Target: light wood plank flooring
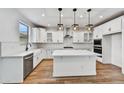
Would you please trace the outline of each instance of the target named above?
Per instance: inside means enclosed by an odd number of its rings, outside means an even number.
[[[64,77],[54,78],[52,77],[53,65],[53,61],[52,59],[50,60],[43,60],[30,75],[25,79],[23,83],[26,84],[91,84],[95,83],[96,84],[113,84],[111,83],[118,84],[123,83],[124,85],[124,75],[122,74],[121,73],[121,69],[119,67],[109,64],[105,65],[107,64],[102,64],[99,62],[97,62],[96,66],[97,71],[97,75],[95,76],[87,76],[71,77]]]

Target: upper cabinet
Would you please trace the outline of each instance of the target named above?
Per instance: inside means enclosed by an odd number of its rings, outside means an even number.
[[[120,18],[117,18],[106,23],[105,24],[105,28],[103,34],[103,35],[116,33],[121,32],[122,28],[122,17],[118,17]]]
[[[94,28],[93,35],[93,39],[102,39],[103,31],[104,33],[104,28],[105,26],[104,25],[100,25],[100,26]]]
[[[93,33],[93,38],[96,39],[102,39],[102,36],[105,35],[117,33],[122,31],[122,23],[123,17],[121,17],[123,16],[119,17],[110,21],[107,22],[97,27],[95,27],[95,29]]]
[[[83,43],[84,41],[84,33],[82,32],[78,32],[74,31],[73,34],[73,42],[76,43]]]
[[[47,43],[47,33],[45,29],[41,28],[40,29],[40,43]]]
[[[63,43],[63,37],[64,39],[63,35],[63,31],[46,31],[45,29],[41,28],[32,28],[32,38],[31,36],[32,40],[32,43]]]
[[[63,43],[64,35],[63,36],[63,31],[53,31],[52,34],[52,39],[53,43]]]
[[[32,40],[31,38],[32,43],[46,43],[47,41],[47,37],[46,30],[42,28],[32,28],[32,35],[31,36]]]
[[[89,32],[86,32],[81,31],[77,32],[73,32],[73,43],[89,43],[87,42],[91,43],[92,42],[93,34]]]
[[[32,28],[31,41],[33,43],[40,42],[40,29],[38,28]]]

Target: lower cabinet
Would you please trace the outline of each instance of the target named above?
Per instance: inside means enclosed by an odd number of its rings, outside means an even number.
[[[38,50],[31,52],[30,51],[26,53],[25,53],[22,55],[18,56],[2,57],[0,59],[0,83],[22,83],[24,80],[33,70],[42,60],[42,59],[47,58],[52,58],[52,51],[54,50],[50,49],[38,49]]]
[[[46,49],[46,58],[52,58],[52,56],[53,50],[51,49]]]
[[[40,49],[36,51],[35,50],[33,57],[33,68],[34,68],[41,62],[44,57],[44,55],[43,57],[44,51]]]
[[[30,75],[29,74],[33,69],[33,54],[32,54],[25,56],[23,59],[23,74],[25,76],[23,76],[25,80],[26,76]]]

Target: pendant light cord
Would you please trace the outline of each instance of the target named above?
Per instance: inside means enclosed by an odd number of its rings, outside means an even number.
[[[90,24],[90,15],[91,9],[89,9],[87,10],[88,14],[88,24]]]
[[[61,25],[61,12],[60,10],[59,17],[59,22]]]
[[[89,25],[90,23],[90,11],[89,13]]]
[[[76,21],[75,18],[75,10],[74,12],[74,25]]]
[[[90,11],[89,13],[89,25],[90,23]]]
[[[59,24],[61,24],[61,14],[62,8],[58,8],[59,14]]]
[[[75,25],[76,21],[75,17],[77,9],[75,8],[73,9],[74,15],[74,23]]]

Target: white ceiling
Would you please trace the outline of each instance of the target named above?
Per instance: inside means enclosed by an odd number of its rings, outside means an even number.
[[[58,14],[59,16],[58,9],[56,8],[18,8],[20,9],[16,9],[32,22],[37,25],[46,26],[52,26],[52,27],[57,25],[59,21],[59,17]],[[93,8],[91,12],[91,22],[92,24],[96,24],[104,20],[109,17],[122,11],[124,11],[124,8]],[[78,8],[77,12],[76,13],[76,23],[77,23],[81,26],[83,27],[84,26],[87,24],[87,16],[88,18],[87,11],[86,13],[87,8]],[[63,8],[62,13],[63,17],[62,18],[62,22],[65,26],[68,25],[69,25],[69,26],[73,24],[73,12],[72,10],[74,9],[70,8]],[[80,15],[84,16],[81,19]],[[45,14],[45,16],[42,16],[42,14]],[[103,16],[103,18],[100,18],[100,16]]]

